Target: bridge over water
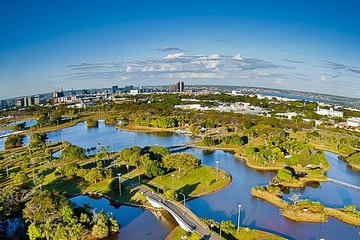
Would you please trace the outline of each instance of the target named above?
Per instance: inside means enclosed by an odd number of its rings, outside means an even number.
[[[360,191],[360,186],[357,186],[353,184],[348,183],[338,180],[332,178],[328,178],[329,181],[339,185],[354,189]]]
[[[175,145],[174,145],[167,148],[169,149],[171,153],[179,152],[192,148],[192,146],[196,143],[191,141],[189,142],[187,142]]]
[[[153,207],[158,208],[162,208],[168,211],[174,218],[178,223],[181,228],[188,232],[196,232],[200,234],[204,239],[215,240],[221,240],[220,236],[215,233],[210,231],[200,220],[197,216],[184,206],[178,203],[173,202],[159,197],[156,193],[147,191],[146,198]]]

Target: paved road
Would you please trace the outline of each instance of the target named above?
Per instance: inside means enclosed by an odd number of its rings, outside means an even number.
[[[160,202],[164,205],[170,209],[188,225],[194,228],[196,232],[200,234],[204,239],[215,240],[221,240],[220,236],[216,234],[211,232],[200,220],[195,214],[191,212],[191,210],[185,207],[181,204],[173,202],[171,202],[161,197],[157,194],[148,190],[142,186],[137,184],[135,184],[129,181],[126,181],[128,185],[141,192],[147,196],[158,202]]]

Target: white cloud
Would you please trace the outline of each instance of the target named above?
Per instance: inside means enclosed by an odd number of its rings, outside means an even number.
[[[243,61],[243,59],[240,54],[241,53],[235,55],[234,54],[233,59],[239,61]]]
[[[275,84],[280,85],[282,85],[284,80],[283,78],[278,78],[275,80]]]
[[[222,76],[218,75],[215,73],[209,72],[211,73],[204,72],[200,73],[196,72],[183,72],[179,73],[173,73],[165,74],[165,77],[169,78],[173,78],[190,79],[208,79],[221,78],[225,78]]]
[[[163,58],[165,59],[173,59],[182,58],[186,56],[184,53],[175,53],[173,54],[168,54],[168,55]]]
[[[126,65],[126,67],[125,72],[128,73],[132,72],[133,70],[132,66],[130,65]]]
[[[220,60],[220,55],[218,54],[213,54],[206,56],[207,55],[201,56],[199,58],[199,60]]]
[[[125,81],[123,80],[127,80],[130,79],[126,76],[120,76],[116,79],[118,80]]]

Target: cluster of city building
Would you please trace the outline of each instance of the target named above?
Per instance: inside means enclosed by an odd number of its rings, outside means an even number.
[[[153,87],[135,87],[132,85],[122,87],[116,86],[107,89],[95,90],[73,90],[65,92],[63,90],[54,92],[50,94],[27,96],[14,99],[0,100],[0,110],[15,107],[19,109],[35,105],[50,104],[66,104],[70,108],[85,108],[95,104],[100,100],[113,100],[126,99],[126,95],[132,95],[152,93],[185,93],[185,85],[183,81],[179,81],[171,84],[167,88],[163,86]],[[201,106],[200,101],[196,99],[190,99],[182,98],[181,100],[191,104],[185,104],[175,105],[175,108],[199,110],[204,111],[210,111],[231,112],[247,114],[253,114],[270,115],[270,111],[261,107],[244,102],[226,103],[217,101],[213,106]],[[314,110],[317,115],[326,116],[330,118],[344,118],[344,113],[333,106],[320,103],[318,107]],[[360,131],[360,118],[348,118],[346,121],[335,125],[335,127],[347,128],[356,131]],[[276,96],[277,97],[259,94],[252,95],[258,99],[266,98],[270,100],[285,101],[297,101],[294,99]],[[291,119],[299,115],[294,112],[275,113],[278,117]],[[234,96],[244,95],[253,96],[239,91],[234,90],[228,93]],[[207,88],[205,91],[195,92],[198,94],[210,94]],[[315,120],[316,125],[322,124],[322,120]],[[186,92],[192,93],[193,91],[190,85]],[[302,119],[305,121],[314,121],[311,119]],[[220,92],[210,92],[213,94]]]
[[[185,86],[184,82],[180,81],[178,83],[172,84],[167,88],[161,87],[136,87],[132,85],[121,87],[114,85],[109,89],[93,90],[95,91],[87,90],[75,91],[73,90],[65,92],[61,89],[60,91],[56,90],[50,94],[47,94],[21,97],[13,99],[3,100],[0,101],[0,110],[16,107],[21,109],[22,108],[31,106],[35,105],[52,104],[66,104],[70,107],[81,108],[87,107],[95,104],[99,100],[109,100],[114,99],[114,97],[126,95],[133,95],[149,93],[164,93],[168,92],[173,93],[180,93],[185,92]]]
[[[213,106],[213,107],[206,106],[202,107],[201,104],[185,104],[177,105],[173,106],[176,108],[183,109],[188,109],[206,111],[210,111],[231,112],[247,114],[256,114],[254,115],[262,114],[266,114],[270,112],[271,111],[266,110],[261,107],[252,105],[250,103],[242,102],[229,103],[225,103],[218,101],[212,101],[217,103],[217,106]]]

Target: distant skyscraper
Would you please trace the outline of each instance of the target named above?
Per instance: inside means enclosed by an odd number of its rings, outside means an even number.
[[[169,92],[172,93],[177,92],[178,87],[177,84],[170,84],[169,87]]]
[[[33,97],[29,96],[30,97],[24,97],[23,102],[23,106],[26,106],[24,107],[28,106],[32,106],[34,102],[34,101]]]
[[[127,92],[131,92],[129,91],[134,89],[133,85],[128,85],[130,86],[125,86],[124,88],[124,92],[129,93]]]
[[[35,105],[39,105],[40,103],[40,96],[38,95],[34,97],[34,103]]]
[[[24,99],[22,98],[18,98],[16,101],[16,107],[23,107],[24,105]]]
[[[4,100],[0,100],[0,110],[8,108],[7,107],[7,102]]]
[[[112,86],[112,93],[116,93],[118,90],[118,86]]]
[[[169,92],[184,92],[184,83],[183,81],[179,81],[175,84],[170,84],[169,87]]]
[[[178,83],[177,81],[177,92],[184,92],[184,82],[183,81],[179,81]]]

